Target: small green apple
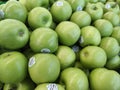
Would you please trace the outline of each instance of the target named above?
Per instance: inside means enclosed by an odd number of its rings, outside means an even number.
[[[34,83],[38,84],[42,83],[55,82],[58,77],[60,73],[60,63],[58,57],[53,54],[43,53],[38,53],[34,55],[29,59],[28,68],[28,70],[30,77],[33,81]]]
[[[81,10],[80,11],[84,9],[85,5],[85,0],[65,0],[69,2],[72,8],[73,13],[74,12],[77,11]]]
[[[101,19],[103,15],[103,8],[97,4],[92,4],[94,3],[90,4],[87,4],[85,10],[87,12],[90,14],[92,21],[94,21],[98,19]]]
[[[70,21],[71,21],[77,24],[80,28],[83,27],[87,26],[91,24],[91,16],[85,11],[78,11],[74,12],[71,16]]]
[[[84,67],[88,68],[89,69],[97,68],[102,67],[104,67],[107,61],[107,56],[105,51],[101,48],[97,46],[87,46],[81,50],[80,53],[80,61]]]
[[[101,41],[101,37],[100,32],[97,30],[98,29],[92,26],[86,26],[82,28],[81,31],[81,37],[79,42],[80,46],[85,47],[83,46],[92,45],[99,45],[100,41]]]
[[[73,64],[74,64],[76,59],[75,54],[75,52],[71,49],[73,48],[69,48],[71,47],[60,45],[62,46],[59,46],[56,52],[56,55],[59,59],[61,67],[61,69],[63,69],[73,66]]]
[[[115,56],[109,59],[108,60],[105,66],[106,68],[111,69],[116,69],[120,67],[120,56],[118,55]]]
[[[53,83],[42,83],[44,84],[40,84],[34,89],[37,90],[65,90],[63,86],[59,84]]]
[[[26,21],[28,12],[27,11],[27,10],[24,5],[22,5],[19,1],[13,0],[8,0],[4,5],[2,8],[2,9],[4,13],[4,19],[15,19],[23,22],[24,24]]]
[[[6,83],[4,85],[3,90],[34,90],[36,86],[35,83],[34,83],[29,79],[24,79],[23,81],[16,83],[12,84]]]
[[[13,51],[9,52],[6,52],[0,55],[0,81],[4,83],[16,83],[20,82],[26,78],[27,74],[27,67],[28,61],[26,57],[21,53],[17,51]]]
[[[100,43],[100,47],[104,49],[107,55],[108,60],[109,59],[117,55],[118,55],[119,51],[120,51],[119,47],[119,43],[118,42],[115,38],[111,37],[103,37]]]
[[[61,44],[65,45],[70,46],[76,43],[78,40],[80,36],[81,32],[79,26],[73,22],[69,21],[63,21],[61,22],[57,25],[55,30],[58,35],[59,41]]]
[[[65,0],[56,0],[58,1],[54,2],[50,9],[51,15],[52,13],[53,19],[54,21],[59,23],[59,22],[68,20],[70,17],[72,13],[72,8],[70,4]]]
[[[88,90],[89,86],[89,84],[87,76],[84,72],[83,70],[73,67],[70,67],[65,69],[61,72],[60,79],[60,84],[63,84],[65,86],[65,90]]]
[[[19,0],[24,6],[25,4],[25,8],[26,7],[28,11],[30,11],[34,8],[37,7],[41,7],[48,8],[49,4],[49,0]]]
[[[101,35],[101,37],[110,36],[112,34],[113,30],[113,26],[111,22],[105,19],[99,19],[95,21],[93,25],[95,27],[98,29]]]
[[[111,35],[113,37],[119,42],[119,46],[120,44],[120,26],[117,26],[113,28],[113,31]]]
[[[49,13],[48,9],[41,7],[36,7],[30,11],[28,15],[28,23],[29,25],[33,30],[40,27],[50,27],[52,23],[52,16],[50,12]]]
[[[108,1],[105,3],[104,12],[112,11],[116,13],[118,13],[120,9],[118,3],[113,1]]]
[[[105,68],[95,68],[97,69],[93,69],[90,74],[89,78],[90,84],[90,88],[93,90],[119,90],[120,88],[120,84],[119,86],[120,81],[120,77],[119,73],[114,70],[109,70]]]
[[[118,26],[120,23],[120,18],[118,14],[114,12],[110,11],[109,11],[105,13],[104,12],[103,19],[105,19],[111,22],[113,26]]]
[[[49,28],[42,27],[35,29],[31,34],[30,39],[30,43],[29,41],[30,47],[34,52],[43,52],[52,53],[56,51],[58,47],[58,37],[57,33],[53,30]]]
[[[20,20],[10,19],[5,19],[1,21],[0,22],[0,31],[1,29],[0,34],[0,46],[7,49],[14,50],[19,49],[25,46],[27,43],[29,39],[29,31],[25,24],[19,21]]]

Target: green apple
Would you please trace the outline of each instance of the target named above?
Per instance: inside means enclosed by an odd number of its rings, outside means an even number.
[[[118,14],[114,12],[110,11],[109,11],[105,13],[104,12],[103,19],[105,19],[111,22],[113,26],[118,26],[120,22],[120,18]]]
[[[74,12],[71,16],[70,21],[71,21],[77,24],[80,28],[83,27],[87,26],[91,24],[91,16],[85,11],[78,11]]]
[[[69,21],[63,21],[61,22],[57,25],[55,30],[58,35],[59,41],[61,44],[65,45],[70,46],[76,43],[78,40],[80,36],[81,32],[79,26],[73,22]]]
[[[50,27],[52,23],[52,16],[50,12],[49,13],[48,9],[41,7],[36,7],[30,11],[28,15],[28,23],[29,25],[33,30],[40,27]]]
[[[103,8],[97,4],[92,4],[94,3],[90,4],[87,4],[85,10],[87,12],[90,14],[92,21],[94,21],[98,19],[101,19],[103,15]]]
[[[120,84],[119,86],[120,81],[120,77],[119,73],[113,70],[109,70],[105,68],[95,68],[97,69],[93,69],[90,74],[89,78],[90,84],[91,89],[94,90],[120,90]]]
[[[38,86],[34,89],[37,90],[65,90],[63,86],[59,84],[53,83],[45,83],[37,85]]]
[[[0,31],[1,29],[0,34],[0,46],[4,48],[14,50],[19,49],[25,46],[27,43],[29,39],[29,31],[25,24],[19,21],[20,20],[10,19],[5,19],[1,21],[0,22]]]
[[[101,48],[97,46],[87,46],[83,48],[80,52],[80,61],[83,66],[89,69],[97,68],[104,67],[107,61],[107,56],[105,51]]]
[[[79,42],[80,46],[85,47],[83,46],[92,45],[99,45],[100,41],[101,41],[101,37],[100,33],[95,27],[91,26],[86,26],[82,28],[81,31],[81,37]]]
[[[120,36],[119,38],[120,34],[120,26],[117,26],[113,28],[113,31],[111,35],[113,37],[119,42],[119,46],[120,44]]]
[[[65,0],[69,2],[72,8],[72,10],[73,12],[78,11],[80,11],[84,9],[85,5],[85,0]]]
[[[19,0],[24,6],[25,4],[25,8],[26,7],[28,11],[30,11],[34,8],[37,7],[41,7],[48,8],[49,4],[49,0]]]
[[[96,20],[93,24],[93,26],[97,28],[99,31],[101,35],[101,37],[110,36],[112,34],[113,30],[113,26],[111,22],[105,19],[100,19]]]
[[[118,3],[113,1],[108,1],[105,3],[104,12],[112,11],[116,13],[118,13],[120,9]]]
[[[23,22],[24,24],[26,21],[28,12],[27,11],[27,10],[24,5],[23,5],[18,1],[14,0],[10,0],[6,2],[2,8],[2,9],[4,13],[4,19],[16,19]]]
[[[105,66],[106,67],[109,69],[115,69],[119,68],[120,64],[120,56],[118,55],[115,56],[109,59],[108,60]]]
[[[120,49],[119,48],[119,44],[117,40],[115,38],[111,37],[103,37],[100,43],[100,47],[104,49],[107,55],[108,60],[109,59],[119,54]]]
[[[58,57],[53,54],[45,53],[38,53],[34,55],[29,59],[28,68],[28,70],[30,77],[33,81],[34,83],[38,84],[42,83],[55,82],[57,79],[60,73],[60,63]]]
[[[70,67],[65,69],[61,72],[60,79],[60,84],[63,84],[65,86],[65,90],[88,90],[89,86],[89,84],[87,76],[84,71],[83,71],[80,69],[74,67]]]
[[[27,69],[28,69],[27,67],[28,61],[26,57],[21,53],[17,51],[13,51],[9,52],[6,52],[0,55],[0,81],[4,83],[16,83],[20,82],[26,78],[27,74]]]
[[[35,52],[41,52],[52,53],[56,51],[58,47],[58,37],[57,33],[53,30],[49,28],[42,27],[35,29],[31,34],[29,44],[30,44],[30,48]]]
[[[53,20],[58,23],[62,21],[65,21],[69,19],[72,13],[72,7],[71,6],[67,1],[63,0],[56,0],[58,1],[54,2],[50,9],[50,11],[53,17]]]
[[[76,53],[72,50],[73,49],[67,46],[60,45],[57,50],[56,53],[56,55],[59,59],[61,67],[61,69],[63,69],[73,66],[73,64],[74,64],[76,59],[75,54]]]
[[[13,84],[5,83],[3,89],[4,90],[34,90],[36,86],[35,83],[34,83],[29,79],[24,79],[23,81]]]

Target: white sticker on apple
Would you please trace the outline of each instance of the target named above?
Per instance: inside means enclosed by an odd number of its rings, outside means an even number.
[[[50,53],[51,52],[50,49],[46,48],[41,49],[41,52],[44,53]]]
[[[107,9],[111,8],[111,5],[110,4],[106,4],[105,7]]]
[[[47,86],[47,90],[58,90],[58,89],[57,85],[53,83],[54,84],[48,84]]]
[[[79,43],[83,43],[84,41],[83,37],[81,36],[79,40]]]
[[[35,63],[35,57],[31,57],[29,60],[29,64],[28,62],[29,67],[32,67]]]
[[[83,8],[80,6],[78,6],[76,10],[77,11],[82,11]]]
[[[0,10],[0,17],[1,19],[4,18],[4,14],[3,10]]]
[[[63,2],[61,1],[57,1],[56,4],[58,6],[63,6]]]

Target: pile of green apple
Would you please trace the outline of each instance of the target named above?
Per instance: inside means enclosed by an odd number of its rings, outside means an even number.
[[[120,0],[9,0],[0,4],[0,90],[120,90],[120,28]]]

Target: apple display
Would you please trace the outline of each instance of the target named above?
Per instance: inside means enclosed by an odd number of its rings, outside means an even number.
[[[50,27],[52,23],[52,16],[50,12],[49,13],[48,9],[41,7],[36,7],[32,9],[28,14],[28,23],[29,25],[32,29],[33,30],[40,27]],[[35,13],[36,13],[36,14],[35,15]]]
[[[113,26],[111,22],[105,19],[100,19],[96,20],[93,24],[95,28],[96,27],[100,33],[101,35],[101,37],[111,36],[111,35],[113,31]]]
[[[28,68],[28,70],[30,77],[34,83],[38,84],[42,83],[55,82],[57,79],[60,73],[60,63],[58,59],[58,57],[53,54],[43,53],[38,53],[34,55],[29,59]]]
[[[57,25],[55,29],[56,32],[58,36],[59,40],[60,43],[67,46],[70,46],[76,43],[80,36],[81,32],[81,31],[78,25],[73,22],[69,21],[63,21]]]
[[[72,13],[72,8],[70,4],[65,0],[57,0],[57,1],[53,3],[50,9],[50,11],[52,15],[54,21],[58,23],[62,21],[65,21],[69,19]]]
[[[97,30],[98,29],[92,26],[86,26],[82,28],[81,29],[81,34],[80,41],[79,42],[80,46],[84,47],[88,45],[99,45],[101,41],[101,37],[100,32]]]
[[[62,46],[59,46],[56,52],[56,55],[59,59],[61,67],[61,69],[63,69],[73,66],[73,64],[74,64],[76,59],[75,54],[75,52],[71,49],[73,48],[69,48],[71,47],[60,45]]]
[[[30,39],[30,43],[29,41],[30,47],[33,51],[34,52],[39,52],[48,53],[52,53],[56,51],[58,47],[58,37],[57,33],[53,30],[49,28],[43,27],[42,27],[35,29],[31,34]]]
[[[0,22],[0,45],[3,49],[4,48],[12,50],[16,50],[24,47],[27,43],[29,39],[29,31],[25,24],[19,21],[20,20],[10,19],[5,19],[1,21]],[[5,24],[5,28],[4,26]]]
[[[17,51],[13,51],[9,52],[6,52],[0,55],[0,81],[4,83],[17,83],[22,81],[26,78],[27,74],[27,69],[28,71],[27,65],[28,61],[26,57],[21,53]]]
[[[70,21],[71,21],[77,24],[80,28],[83,27],[87,26],[91,24],[91,16],[85,11],[76,11],[78,12],[74,12],[71,16]]]

